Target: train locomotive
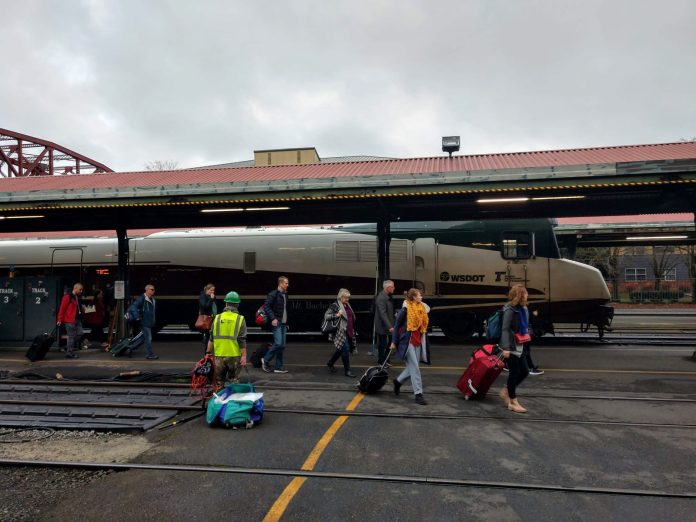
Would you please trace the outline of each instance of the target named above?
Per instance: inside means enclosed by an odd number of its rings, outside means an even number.
[[[134,230],[129,241],[129,294],[136,297],[149,282],[157,287],[157,327],[178,324],[193,325],[197,314],[197,296],[206,283],[215,283],[220,294],[233,289],[243,296],[241,311],[252,325],[254,313],[269,291],[275,288],[278,274],[290,278],[289,323],[293,331],[318,331],[325,308],[334,300],[339,288],[348,288],[352,295],[352,304],[358,316],[357,327],[364,335],[372,335],[371,302],[377,291],[377,245],[375,224],[304,227],[191,229],[161,231],[140,235]],[[456,341],[484,331],[484,318],[504,304],[510,285],[522,282],[528,289],[530,310],[534,313],[536,333],[553,332],[553,323],[578,323],[597,326],[601,334],[613,317],[608,288],[598,269],[561,257],[553,229],[554,219],[438,222],[392,222],[389,275],[396,284],[396,298],[411,286],[420,289],[431,310],[431,324]],[[0,239],[0,268],[21,275],[60,276],[71,282],[81,281],[87,288],[112,288],[117,268],[117,243],[114,237],[65,237],[53,239]]]

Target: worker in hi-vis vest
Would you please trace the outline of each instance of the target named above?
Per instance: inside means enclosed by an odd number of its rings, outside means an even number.
[[[215,392],[224,387],[226,378],[233,382],[238,382],[241,366],[247,366],[247,350],[246,343],[247,329],[244,317],[237,311],[241,300],[239,294],[232,290],[224,297],[225,307],[223,312],[215,316],[212,325],[210,339],[207,349],[207,353],[213,353],[215,357]]]

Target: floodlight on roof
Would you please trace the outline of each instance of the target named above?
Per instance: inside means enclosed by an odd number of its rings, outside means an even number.
[[[449,153],[449,157],[452,158],[452,153],[460,150],[460,136],[447,136],[442,138],[442,151]]]

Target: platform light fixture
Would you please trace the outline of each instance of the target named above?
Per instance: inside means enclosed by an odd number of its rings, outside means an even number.
[[[645,241],[649,240],[652,241],[669,240],[688,239],[688,235],[667,235],[663,236],[632,236],[626,237],[626,241]]]
[[[514,197],[509,198],[499,198],[479,199],[475,202],[484,204],[495,203],[506,203],[525,202],[531,199],[528,197]]]
[[[447,136],[442,138],[442,151],[449,153],[449,158],[452,159],[452,153],[460,150],[460,136]]]
[[[43,215],[23,215],[21,216],[0,216],[0,220],[9,219],[38,219],[46,217]]]
[[[210,209],[202,209],[201,212],[206,213],[236,212],[253,211],[270,211],[289,210],[291,207],[247,207],[245,208],[232,208]]]

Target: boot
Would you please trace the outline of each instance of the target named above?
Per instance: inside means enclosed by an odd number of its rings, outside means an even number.
[[[501,399],[505,402],[506,406],[510,406],[510,400],[508,391],[507,387],[503,387],[500,392],[499,395]]]
[[[420,405],[427,405],[427,401],[424,398],[422,393],[415,395],[415,402]]]
[[[527,411],[522,405],[521,406],[517,400],[518,399],[511,399],[507,409],[516,413],[526,413]]]
[[[340,352],[335,350],[328,362],[326,363],[330,373],[335,373],[336,371],[334,364],[338,359],[340,356]]]

